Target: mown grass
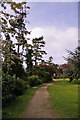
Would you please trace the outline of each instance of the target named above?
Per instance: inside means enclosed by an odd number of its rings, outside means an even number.
[[[37,88],[33,87],[34,88],[29,88],[26,90],[25,91],[23,95],[19,96],[7,106],[4,108],[3,107],[2,113],[2,117],[3,119],[10,118],[19,118],[20,113],[22,113],[26,104],[28,104],[29,100],[30,100],[34,93]]]
[[[78,84],[77,84],[73,82],[71,83],[67,81],[69,80],[59,80],[54,86],[50,86],[49,85],[48,90],[50,94],[50,99],[53,110],[62,118],[78,118]]]

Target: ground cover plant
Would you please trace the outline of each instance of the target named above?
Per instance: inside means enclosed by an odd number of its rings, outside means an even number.
[[[49,85],[48,90],[50,94],[50,99],[53,110],[61,116],[61,118],[77,118],[78,116],[78,84],[73,82],[73,83],[68,82],[68,78],[67,80],[60,80],[59,78],[59,80],[54,86],[50,86]]]

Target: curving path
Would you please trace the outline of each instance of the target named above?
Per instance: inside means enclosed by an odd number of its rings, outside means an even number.
[[[39,88],[38,89],[35,93],[35,94],[32,98],[28,105],[25,107],[25,111],[23,112],[21,116],[23,117],[21,118],[56,118],[55,113],[54,115],[50,105],[49,98],[50,98],[49,95],[47,88],[48,88],[48,85],[53,85],[53,83],[50,83],[45,86],[43,86]]]

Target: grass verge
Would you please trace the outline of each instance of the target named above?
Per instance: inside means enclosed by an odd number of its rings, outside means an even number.
[[[18,118],[21,112],[22,114],[23,111],[25,106],[29,101],[33,95],[36,89],[34,86],[33,88],[29,88],[26,90],[25,91],[23,95],[19,96],[7,106],[4,108],[3,107],[2,113],[2,117],[3,119],[10,118]]]
[[[52,107],[55,112],[61,116],[61,118],[78,118],[78,84],[71,83],[67,81],[63,80],[59,80],[54,86],[50,86],[49,85],[48,90],[50,94],[50,99]]]

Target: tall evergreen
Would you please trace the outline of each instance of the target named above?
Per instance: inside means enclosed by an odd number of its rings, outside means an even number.
[[[43,55],[47,54],[45,50],[43,50],[41,49],[45,47],[45,41],[43,40],[43,36],[41,36],[41,37],[33,39],[32,41],[33,45],[33,53],[35,66],[37,66],[38,62],[41,61],[42,63],[43,59]]]

